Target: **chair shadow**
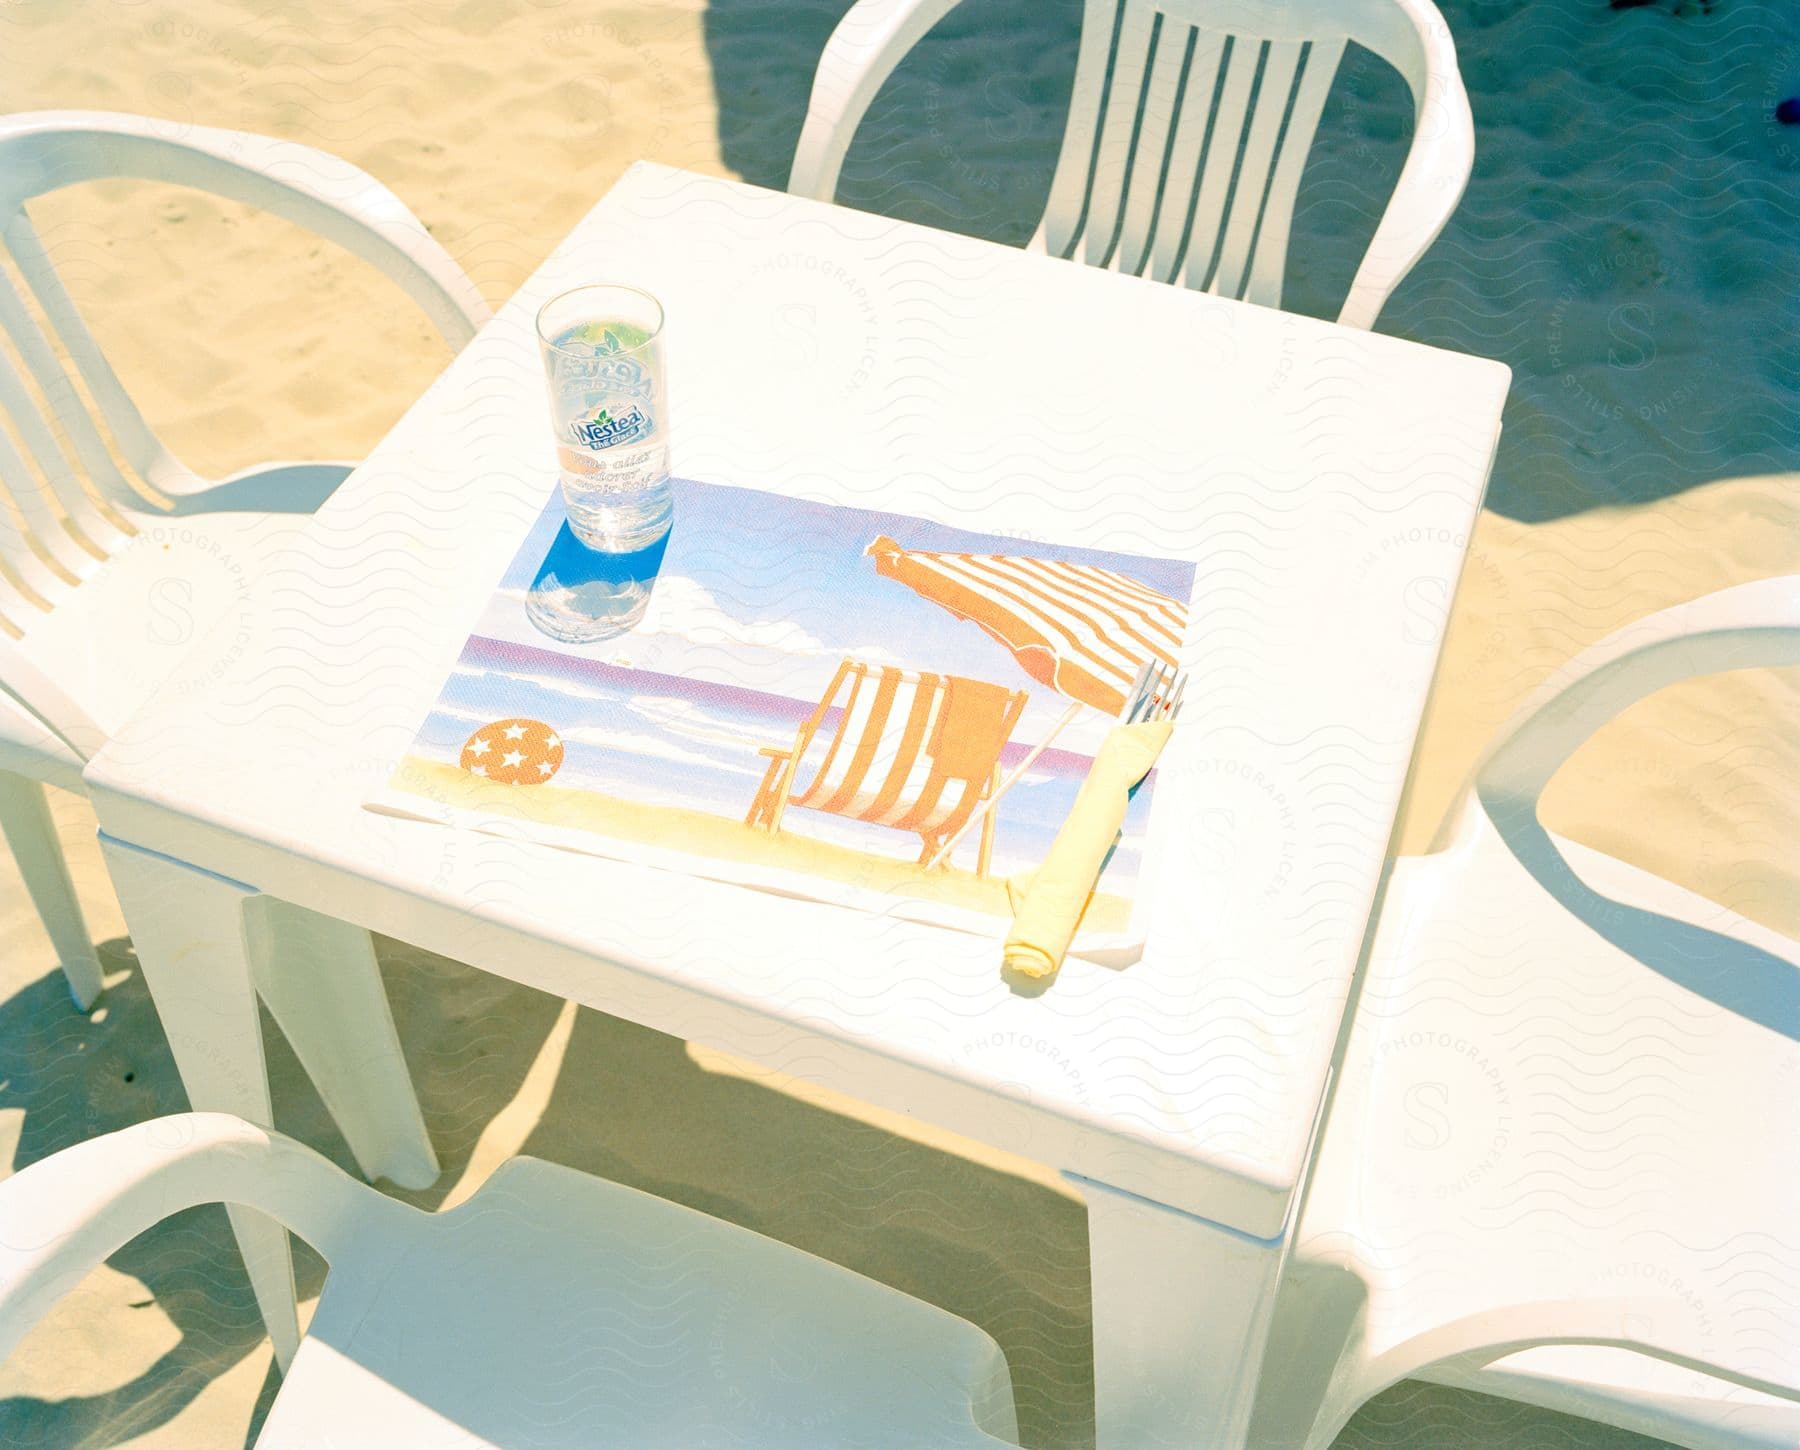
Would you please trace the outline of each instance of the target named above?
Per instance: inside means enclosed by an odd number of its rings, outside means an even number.
[[[191,494],[173,499],[165,512],[168,517],[204,516],[209,514],[242,512],[311,515],[326,503],[355,466],[351,463],[312,462],[257,466]]]
[[[1506,847],[1542,887],[1578,920],[1640,963],[1691,992],[1790,1040],[1800,1041],[1800,965],[1736,938],[1608,897],[1587,884],[1564,857],[1537,818],[1535,803],[1482,801]]]
[[[838,200],[845,205],[1018,246],[1028,241],[1044,208],[1072,85],[1081,11],[1079,0],[965,0],[906,57],[871,105],[841,173]],[[785,190],[820,53],[847,5],[844,0],[710,0],[702,21],[718,106],[720,150],[725,164],[753,184]],[[1008,39],[1003,53],[991,43],[996,33]]]

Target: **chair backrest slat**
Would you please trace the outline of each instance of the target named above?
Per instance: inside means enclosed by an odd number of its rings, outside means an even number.
[[[1195,36],[1192,27],[1180,25],[1166,17],[1159,17],[1148,88],[1145,95],[1128,187],[1124,220],[1112,263],[1116,269],[1137,275],[1142,271],[1159,218],[1158,207],[1183,76]]]
[[[1398,64],[1398,21],[1376,0],[1347,3],[1341,14],[1320,5],[1311,17],[1289,6],[1174,0],[1087,0],[1069,116],[1047,207],[1034,244],[1055,255],[1271,305],[1278,304],[1298,187],[1348,38],[1367,30],[1366,43]]]
[[[1086,0],[1071,102],[1043,220],[1033,241],[1052,255],[1066,258],[1082,227],[1094,164],[1094,153],[1119,10],[1118,0]]]
[[[1184,254],[1182,244],[1187,235],[1214,107],[1222,80],[1222,65],[1228,45],[1228,37],[1207,31],[1192,31],[1193,42],[1168,161],[1163,196],[1151,244],[1147,274],[1158,281],[1174,282]]]
[[[167,449],[149,428],[86,325],[28,217],[20,210],[5,224],[5,246],[94,399],[111,434],[126,462],[146,479],[174,462]],[[69,384],[68,401],[73,418],[64,417],[95,483],[107,496],[131,506],[142,503],[100,440],[96,425]]]
[[[77,530],[98,544],[113,533],[73,468],[75,461],[107,502],[130,500],[131,492],[74,383],[22,296],[8,278],[0,287],[0,321],[36,387],[36,397],[25,383],[7,397],[7,409],[61,507]],[[10,222],[4,232],[10,244],[15,232]],[[74,447],[74,462],[67,450]]]
[[[809,786],[794,795],[795,803],[836,814],[868,819],[879,804],[887,805],[905,783],[942,689],[942,676],[856,662],[851,669],[851,692],[824,760]]]
[[[1043,216],[1028,246],[1033,251],[1278,307],[1297,192],[1345,46],[1352,41],[1394,66],[1412,94],[1414,126],[1405,164],[1338,313],[1340,323],[1369,328],[1394,289],[1442,230],[1468,182],[1474,150],[1473,123],[1449,31],[1429,0],[1084,0],[1078,54],[1060,148]],[[857,0],[826,44],[790,176],[790,191],[833,201],[850,137],[899,59],[959,0]]]
[[[1094,157],[1085,218],[1076,258],[1091,265],[1104,266],[1109,260],[1122,209],[1125,184],[1133,169],[1139,107],[1143,96],[1145,73],[1157,27],[1155,14],[1142,5],[1127,4],[1119,29],[1110,81],[1105,90],[1099,145]]]
[[[0,350],[0,413],[23,445],[26,457],[11,449],[0,483],[21,518],[33,550],[75,583],[103,559],[106,546],[117,542],[121,532],[103,518],[92,499],[85,493],[49,419],[10,356]],[[22,304],[10,284],[0,277],[0,322],[17,343],[15,309],[22,314]]]
[[[952,829],[965,818],[987,785],[989,773],[1024,708],[1027,693],[976,680],[846,660],[821,703],[828,707],[848,690],[821,762],[807,782],[796,778],[789,791],[792,804],[876,824],[924,832]]]
[[[70,585],[66,575],[53,572],[32,544],[28,523],[13,497],[10,487],[0,487],[0,621],[14,633],[22,633],[24,625],[35,614],[48,611]],[[30,477],[31,469],[5,432],[0,430],[0,480]]]
[[[1242,293],[1245,300],[1271,306],[1279,304],[1294,210],[1301,178],[1347,43],[1342,37],[1313,40],[1308,47],[1276,161],[1271,174],[1248,277]]]
[[[818,767],[805,790],[800,789],[797,772],[792,798],[796,803],[831,810],[833,801],[853,791],[864,744],[871,730],[879,731],[892,704],[896,687],[886,670],[854,660],[841,670],[826,700],[828,705],[847,684],[849,694],[838,710],[837,724]]]
[[[1261,45],[1234,35],[1224,62],[1225,76],[1212,117],[1180,279],[1191,288],[1202,289],[1212,273],[1247,116],[1261,62]]]
[[[854,740],[857,726],[866,717],[873,694],[872,689],[864,699],[868,668],[860,663],[846,660],[840,667],[822,703],[827,710],[844,686],[848,685],[848,699],[839,707],[836,726],[828,741],[825,753],[809,785],[803,790],[798,782],[798,762],[791,796],[795,801],[804,803],[832,777],[841,752],[845,769],[851,759],[845,745]],[[841,768],[835,777],[841,779]],[[857,710],[861,699],[862,711]]]
[[[1301,42],[1267,42],[1256,97],[1247,113],[1248,130],[1231,195],[1218,264],[1207,290],[1222,296],[1236,297],[1241,294],[1283,125],[1288,113],[1304,47]]]

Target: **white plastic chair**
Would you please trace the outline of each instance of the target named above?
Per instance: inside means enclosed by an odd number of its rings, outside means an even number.
[[[998,1345],[971,1323],[811,1255],[683,1206],[528,1157],[505,1163],[468,1203],[433,1216],[361,1185],[306,1148],[223,1114],[191,1114],[152,1120],[57,1153],[0,1184],[0,1358],[9,1353],[52,1304],[117,1248],[170,1213],[223,1199],[272,1215],[317,1248],[331,1268],[319,1305],[257,1441],[260,1446],[731,1446],[942,1447],[1016,1443],[1010,1374]]]
[[[1440,233],[1466,187],[1475,151],[1472,119],[1448,29],[1428,0],[1086,0],[1072,100],[1047,208],[1029,249],[1269,306],[1280,305],[1292,215],[1302,173],[1346,42],[1369,48],[1399,71],[1412,92],[1416,127],[1404,168],[1337,320],[1368,329],[1393,290]],[[789,181],[790,192],[831,202],[851,139],[877,92],[904,55],[960,0],[859,0],[836,27],[822,55]]]
[[[765,746],[759,751],[769,762],[744,823],[777,834],[790,807],[811,809],[920,834],[920,863],[931,861],[959,835],[979,805],[992,800],[1001,780],[999,757],[1026,703],[1028,693],[958,676],[908,670],[845,658],[788,747]],[[986,876],[991,862],[995,818],[990,810],[982,819],[976,874]],[[827,719],[834,707],[839,712],[833,729]]]
[[[1432,854],[1399,861],[1388,885],[1261,1382],[1253,1446],[1325,1447],[1361,1402],[1403,1377],[1420,1377],[1537,1404],[1705,1450],[1800,1444],[1800,1060],[1800,945],[1635,867],[1548,833],[1536,819],[1540,790],[1583,739],[1635,700],[1689,675],[1800,662],[1800,577],[1735,587],[1647,617],[1581,653],[1518,713],[1485,756]]]
[[[62,962],[77,1004],[87,1007],[101,991],[100,969],[54,834],[41,782],[80,792],[82,763],[178,665],[194,638],[187,622],[219,603],[221,558],[241,581],[273,544],[271,520],[312,513],[354,465],[340,462],[270,463],[211,481],[186,468],[150,431],[85,326],[24,209],[25,201],[69,185],[105,177],[147,178],[197,188],[280,215],[365,258],[406,290],[455,349],[491,315],[476,288],[396,196],[350,163],[293,142],[101,112],[41,112],[0,118],[0,237],[10,270],[0,266],[0,320],[11,346],[0,353],[0,467],[0,824]],[[178,609],[176,629],[144,627],[158,592]]]

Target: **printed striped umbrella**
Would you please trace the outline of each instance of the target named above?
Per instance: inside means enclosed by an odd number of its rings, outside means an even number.
[[[1116,717],[1122,713],[1132,686],[1146,662],[1157,661],[1173,666],[1187,618],[1184,604],[1122,573],[1096,566],[1020,555],[979,555],[906,550],[884,535],[866,547],[878,572],[977,626],[1009,650],[1027,675],[1069,698]]]
[[[907,586],[918,595],[975,624],[1010,651],[1026,674],[1071,700],[1070,708],[930,859],[931,867],[948,858],[958,841],[988,812],[1086,705],[1115,718],[1122,716],[1136,680],[1146,664],[1157,660],[1173,668],[1187,622],[1183,603],[1119,572],[1096,566],[1020,555],[980,555],[907,550],[887,536],[879,536],[865,548],[880,574]]]

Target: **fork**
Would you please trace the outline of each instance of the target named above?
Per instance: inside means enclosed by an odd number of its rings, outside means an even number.
[[[1155,720],[1174,720],[1179,714],[1187,681],[1187,672],[1155,658],[1145,661],[1134,682],[1133,692],[1121,717],[1121,724],[1132,724]]]

